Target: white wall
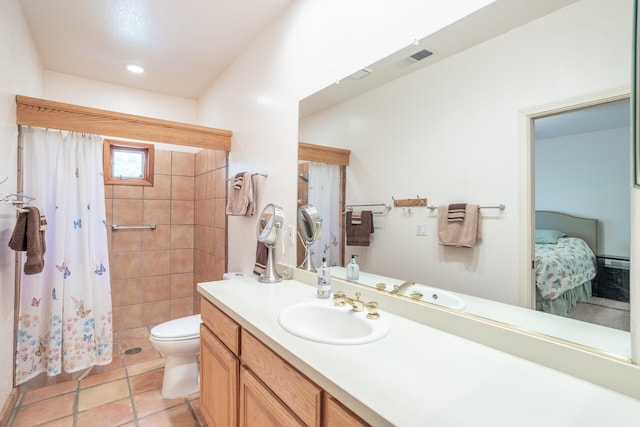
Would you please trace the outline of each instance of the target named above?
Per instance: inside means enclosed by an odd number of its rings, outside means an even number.
[[[268,170],[269,177],[259,181],[258,209],[271,201],[285,208],[286,224],[295,224],[298,126],[297,121],[299,100],[360,68],[421,38],[488,3],[482,0],[468,1],[433,0],[427,1],[403,0],[374,2],[362,0],[305,0],[295,2],[274,26],[257,38],[254,45],[240,56],[200,99],[200,123],[209,126],[230,128],[234,133],[230,158],[230,174],[244,170],[255,171]],[[255,259],[255,218],[229,217],[229,259],[228,270],[250,272]],[[286,243],[284,251],[278,246],[276,261],[295,266],[295,245]]]
[[[413,208],[411,214],[398,208],[377,219],[373,245],[365,250],[347,246],[347,255],[358,252],[361,269],[513,304],[519,301],[518,266],[519,229],[518,110],[630,84],[631,28],[629,21],[632,5],[627,1],[603,2],[584,0],[426,68],[307,119],[301,128],[301,140],[312,143],[350,148],[352,152],[347,181],[347,203],[392,203],[392,199],[427,197],[432,205],[467,201],[487,205],[506,204],[506,211],[483,210],[483,241],[474,249],[445,248],[437,244],[436,215],[425,209]],[[426,224],[428,236],[418,238],[415,231],[418,224]]]
[[[189,99],[126,87],[113,84],[50,71],[45,71],[43,75],[43,98],[77,105],[167,120],[195,124],[197,120],[197,100]]]
[[[0,6],[0,69],[0,181],[7,177],[8,181],[0,185],[0,195],[17,191],[17,127],[15,123],[15,94],[39,97],[41,93],[41,66],[32,40],[22,16],[17,0],[2,0]],[[13,369],[14,365],[13,342],[14,308],[14,252],[9,249],[7,245],[15,224],[15,210],[8,205],[0,204],[0,358],[0,410],[13,387]]]
[[[535,196],[537,210],[554,210],[599,220],[599,253],[629,257],[630,253],[630,205],[629,178],[631,173],[629,160],[630,150],[630,131],[629,126],[601,131],[537,140],[535,146]]]

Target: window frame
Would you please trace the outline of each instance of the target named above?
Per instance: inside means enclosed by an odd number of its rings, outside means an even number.
[[[153,144],[148,144],[130,141],[120,140],[111,140],[105,139],[103,142],[103,171],[105,184],[125,185],[146,186],[154,186],[154,156],[155,152]],[[144,153],[145,159],[143,167],[144,171],[142,178],[119,178],[113,177],[113,152],[118,150],[137,151]]]

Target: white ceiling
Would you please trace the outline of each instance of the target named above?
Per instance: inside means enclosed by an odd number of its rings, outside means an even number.
[[[577,1],[575,0],[497,0],[484,8],[420,40],[417,45],[408,46],[364,68],[370,73],[360,79],[354,79],[347,76],[339,82],[311,95],[300,102],[300,117],[302,118],[361,94],[408,74],[429,66],[439,61],[557,10]],[[535,123],[535,136],[537,140],[630,126],[630,103],[627,99],[537,119]],[[425,48],[433,52],[432,56],[418,62],[409,58],[413,54]]]
[[[630,99],[624,99],[553,115],[541,118],[535,120],[535,136],[536,140],[561,137],[570,135],[593,132],[630,126],[631,117],[630,104]]]
[[[49,70],[141,89],[194,99],[198,98],[240,53],[295,0],[19,0],[24,16],[45,69]],[[147,71],[141,75],[133,75],[124,68],[125,63],[135,63],[144,67]]]

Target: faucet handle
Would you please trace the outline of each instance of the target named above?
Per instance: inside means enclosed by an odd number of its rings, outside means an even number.
[[[346,296],[343,291],[339,291],[335,293],[334,292],[333,297],[334,305],[339,306],[344,306],[345,304],[345,300]]]
[[[377,311],[378,307],[378,303],[374,301],[370,301],[372,302],[368,302],[365,304],[365,308],[366,308],[368,313],[366,317],[372,320],[376,320],[380,318],[380,314]]]

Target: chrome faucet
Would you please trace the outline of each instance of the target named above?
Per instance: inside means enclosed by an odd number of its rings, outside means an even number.
[[[351,305],[353,311],[359,312],[364,311],[365,307],[367,310],[367,318],[375,320],[380,317],[379,313],[377,312],[378,304],[377,302],[370,302],[366,303],[360,300],[361,293],[356,291],[355,295],[355,299],[350,298],[345,295],[343,291],[337,291],[333,296],[334,305],[339,306],[343,306],[347,304]]]
[[[407,290],[409,288],[414,285],[415,285],[415,282],[407,281],[405,281],[405,282],[399,285],[393,285],[393,290],[390,291],[391,294],[400,294],[400,295],[404,294]]]

